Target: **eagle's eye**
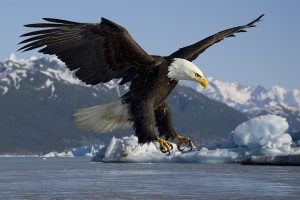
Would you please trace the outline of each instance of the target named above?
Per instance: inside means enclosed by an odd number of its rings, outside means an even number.
[[[201,77],[202,76],[197,73],[195,73],[196,78],[197,77]]]

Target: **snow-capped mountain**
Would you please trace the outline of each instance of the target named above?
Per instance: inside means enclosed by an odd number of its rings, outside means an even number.
[[[51,90],[50,98],[56,98],[58,97],[55,91],[55,87],[54,80],[68,84],[76,85],[84,87],[91,87],[90,85],[86,85],[73,75],[75,74],[69,71],[60,60],[55,57],[51,58],[47,57],[40,58],[32,57],[26,60],[22,59],[19,59],[12,53],[9,59],[1,63],[0,68],[0,94],[4,95],[10,90],[8,89],[12,87],[17,90],[20,89],[21,81],[29,77],[31,82],[35,82],[33,74],[37,73],[41,73],[47,77],[46,81],[39,86],[33,88],[37,91],[47,88]],[[118,83],[119,80],[112,80],[110,82],[95,86],[92,87],[99,91],[102,90],[106,91],[112,89],[116,89],[120,97],[120,90],[127,90],[129,89],[128,85],[123,86],[119,86]]]
[[[79,130],[74,127],[74,110],[78,109],[107,103],[118,98],[129,89],[129,85],[118,86],[118,80],[113,80],[107,83],[94,86],[88,86],[80,81],[66,68],[62,62],[55,58],[44,57],[40,58],[33,57],[29,59],[18,59],[12,54],[9,59],[0,62],[0,153],[47,152],[55,150],[56,151],[81,146],[108,143],[113,135],[117,137],[134,134],[133,130],[117,131],[112,134],[96,134],[86,131]],[[174,123],[177,131],[191,138],[195,144],[209,144],[219,141],[226,140],[227,135],[239,124],[247,120],[246,115],[217,101],[212,100],[188,87],[178,86],[169,97],[168,101],[172,109]]]
[[[205,91],[197,84],[186,82],[184,84],[190,87],[212,99],[223,102],[229,106],[247,114],[247,116],[251,118],[264,114],[273,114],[285,117],[289,120],[291,125],[292,129],[300,130],[300,91],[295,89],[296,90],[288,91],[283,88],[278,86],[274,86],[268,90],[261,85],[255,86],[245,86],[235,82],[231,83],[225,82],[212,78],[208,78],[209,86]]]

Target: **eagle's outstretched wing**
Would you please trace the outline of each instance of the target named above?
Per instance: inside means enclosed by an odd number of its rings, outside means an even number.
[[[107,82],[114,78],[123,78],[123,83],[135,76],[136,69],[142,66],[157,66],[156,59],[148,54],[135,42],[126,29],[114,23],[104,18],[103,17],[100,24],[80,23],[57,19],[48,18],[44,18],[44,20],[51,23],[41,23],[24,25],[27,27],[41,28],[42,29],[24,34],[20,37],[29,36],[31,37],[19,43],[20,44],[29,43],[18,50],[28,51],[37,48],[44,47],[38,51],[50,55],[55,54],[59,59],[63,61],[70,70],[78,69],[75,75],[81,80],[87,84],[95,85],[101,82]]]
[[[225,38],[231,37],[235,37],[234,33],[244,32],[248,32],[244,29],[248,28],[255,27],[255,23],[261,21],[260,19],[265,15],[262,15],[258,17],[258,18],[251,22],[243,26],[234,27],[229,29],[224,30],[208,37],[196,43],[186,47],[181,48],[177,51],[171,54],[169,57],[174,58],[182,58],[191,61],[195,60],[196,58],[208,48],[214,44],[219,42]]]

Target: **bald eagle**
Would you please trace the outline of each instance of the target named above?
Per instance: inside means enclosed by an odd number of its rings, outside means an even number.
[[[208,83],[201,70],[192,62],[209,47],[225,38],[234,37],[234,33],[245,32],[246,28],[255,27],[255,23],[261,21],[262,15],[248,24],[227,29],[217,33],[189,46],[181,48],[168,56],[149,55],[136,43],[125,28],[103,17],[100,23],[81,23],[58,19],[44,18],[46,23],[27,24],[23,26],[41,29],[21,35],[21,37],[30,36],[18,44],[28,43],[18,50],[26,51],[42,47],[39,52],[46,54],[55,55],[71,70],[76,70],[75,76],[88,85],[94,85],[107,82],[113,79],[120,79],[119,85],[131,82],[130,88],[128,92],[112,103],[81,109],[75,112],[75,124],[79,129],[90,130],[97,132],[108,132],[123,128],[133,128],[140,144],[158,141],[161,152],[168,153],[173,149],[172,144],[169,139],[178,139],[177,147],[180,151],[183,143],[192,149],[194,146],[190,139],[177,134],[174,128],[171,111],[166,99],[180,80],[196,81],[206,88]],[[159,135],[155,135],[155,125],[158,129]],[[165,135],[165,139],[160,138]]]

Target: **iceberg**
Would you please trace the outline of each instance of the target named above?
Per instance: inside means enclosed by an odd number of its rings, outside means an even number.
[[[265,116],[260,116],[247,121],[237,126],[232,135],[235,144],[239,146],[254,146],[258,144],[260,139],[262,139],[262,137],[266,137],[266,141],[269,136],[281,134],[285,133],[288,130],[289,126],[285,118],[280,117],[275,115],[263,115]]]
[[[92,159],[92,161],[99,162],[122,162],[145,163],[235,163],[243,160],[250,159],[254,156],[266,157],[269,156],[279,156],[296,155],[300,154],[299,148],[292,148],[293,141],[291,136],[287,133],[289,126],[285,118],[274,115],[266,115],[251,119],[237,126],[235,130],[230,133],[228,137],[227,143],[220,145],[223,147],[217,148],[212,148],[198,147],[191,151],[180,151],[175,148],[171,151],[170,155],[163,154],[159,149],[159,146],[157,142],[142,145],[138,144],[138,138],[134,136],[120,138],[120,139],[113,137],[109,145],[101,149]],[[176,143],[172,145],[176,148]]]
[[[292,137],[287,133],[289,126],[285,118],[280,117],[275,115],[264,115],[249,120],[237,126],[235,130],[231,132],[228,138],[228,142],[230,145],[247,148],[254,155],[284,155],[288,154],[292,152],[291,143],[292,145]]]

